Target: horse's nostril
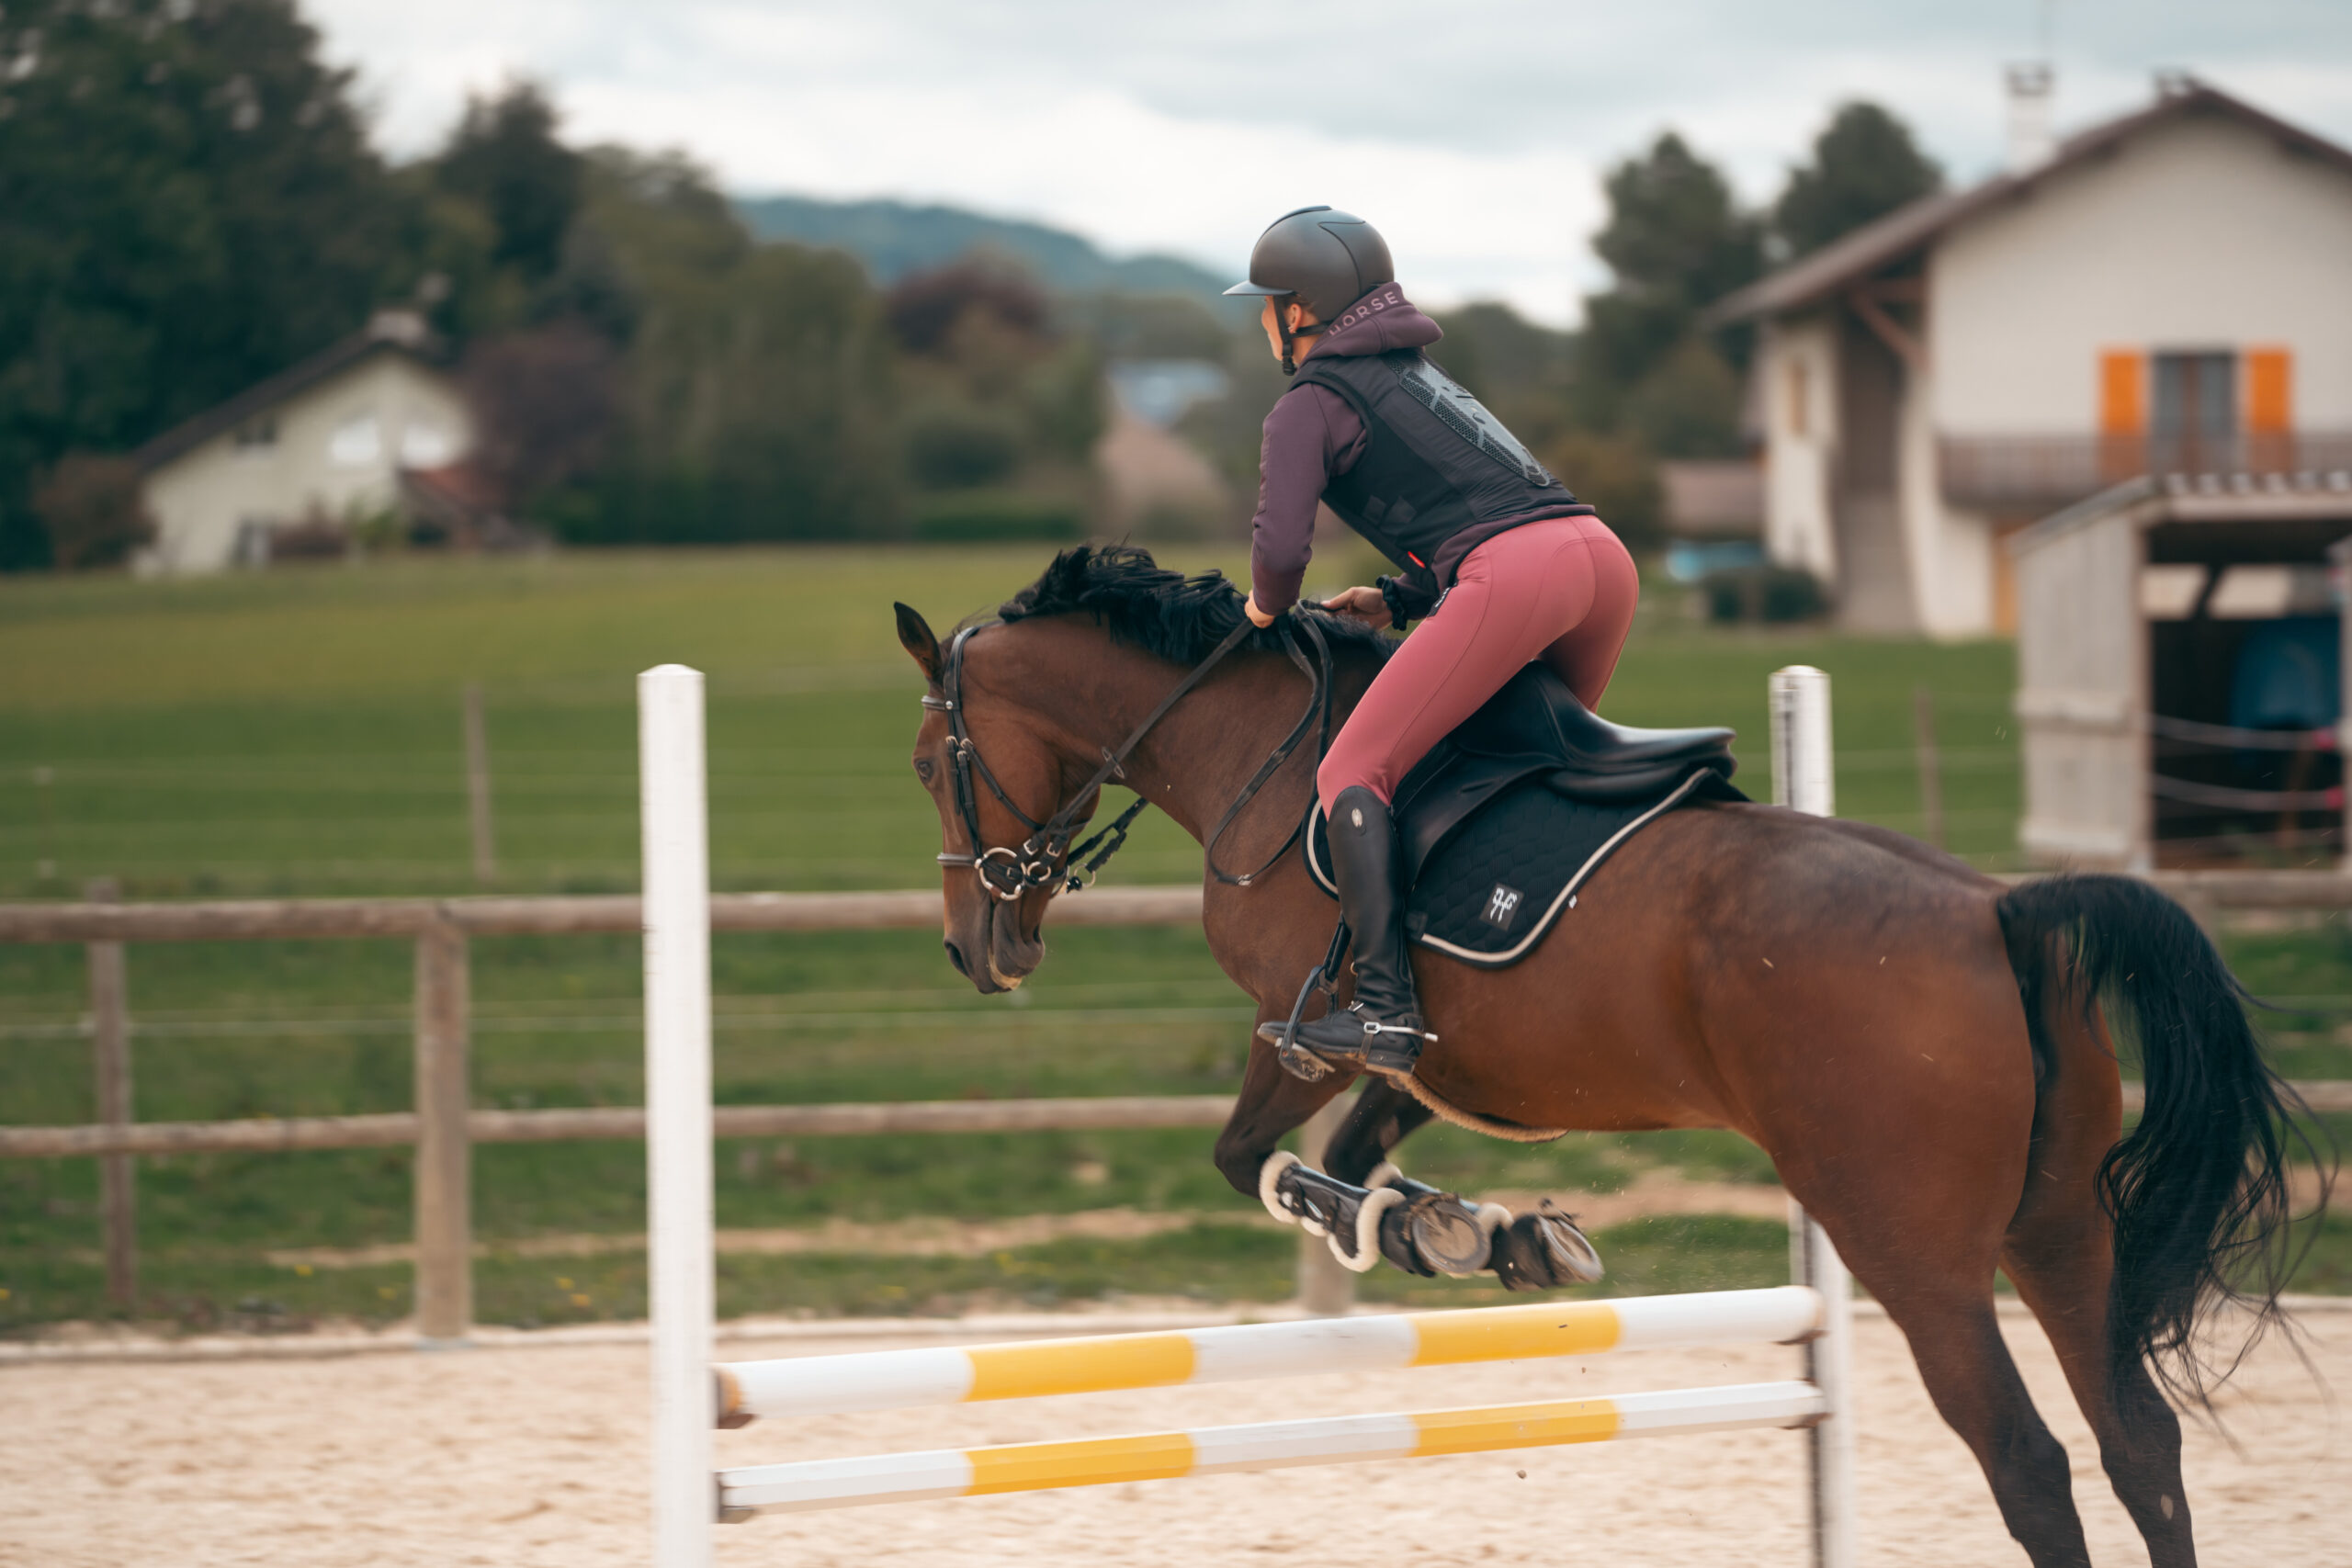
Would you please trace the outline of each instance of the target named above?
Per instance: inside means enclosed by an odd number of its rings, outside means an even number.
[[[969,977],[969,972],[963,955],[956,943],[952,940],[944,942],[943,945],[953,965],[959,974]]]

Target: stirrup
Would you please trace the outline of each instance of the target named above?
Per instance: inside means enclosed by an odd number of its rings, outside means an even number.
[[[1280,1025],[1270,1021],[1260,1026],[1258,1035],[1277,1047],[1279,1065],[1307,1082],[1318,1081],[1334,1070],[1372,1071],[1385,1077],[1409,1077],[1423,1048],[1439,1041],[1437,1033],[1407,1022],[1358,1018],[1355,1007],[1314,1021],[1324,1022],[1335,1018],[1352,1021],[1356,1026],[1344,1044],[1302,1039],[1298,1013],[1304,1010],[1305,992],[1288,1021]]]

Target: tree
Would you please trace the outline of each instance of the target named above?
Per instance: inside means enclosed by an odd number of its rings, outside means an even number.
[[[1589,298],[1571,401],[1578,423],[1594,432],[1633,427],[1662,456],[1704,456],[1736,446],[1736,399],[1723,390],[1736,380],[1738,344],[1719,344],[1695,333],[1698,313],[1708,304],[1755,278],[1762,269],[1761,229],[1755,218],[1740,211],[1724,175],[1669,130],[1645,154],[1618,164],[1604,180],[1611,214],[1593,245],[1615,275],[1612,288]]]
[[[594,471],[613,432],[618,413],[614,347],[606,339],[577,319],[568,319],[523,333],[484,340],[469,350],[462,378],[476,429],[471,462],[496,481],[509,503],[523,506],[549,488],[582,479]]]
[[[1675,132],[1662,133],[1646,156],[1627,160],[1611,172],[1604,185],[1611,207],[1611,219],[1593,241],[1596,253],[1612,268],[1620,294],[1660,304],[1678,303],[1693,310],[1752,280],[1761,269],[1760,231],[1754,218],[1737,211],[1728,183],[1717,169],[1695,154]]]
[[[494,97],[470,96],[461,119],[435,163],[435,182],[441,189],[477,203],[489,217],[496,235],[492,254],[498,265],[512,267],[526,285],[538,285],[555,274],[563,258],[565,238],[582,201],[582,159],[557,138],[558,113],[538,86],[527,80],[512,83]]]
[[[0,87],[0,569],[40,566],[51,552],[29,505],[33,479],[70,451],[124,451],[359,327],[377,303],[412,295],[425,269],[419,239],[434,220],[411,205],[368,143],[347,73],[320,61],[317,36],[287,0],[13,0],[0,14],[0,58],[11,62]]]
[[[1653,457],[1639,437],[1572,433],[1544,447],[1543,461],[1583,502],[1595,506],[1601,519],[1633,549],[1655,548],[1663,536],[1663,491]]]
[[[68,454],[33,494],[32,504],[48,536],[54,564],[64,570],[85,570],[120,564],[137,548],[153,541],[156,528],[142,501],[139,468],[128,459],[84,453]]]
[[[1802,255],[1941,187],[1942,169],[1919,150],[1909,128],[1884,108],[1864,100],[1842,105],[1814,144],[1812,164],[1791,170],[1788,183],[1773,209],[1773,227],[1792,255]]]
[[[617,361],[621,401],[616,427],[596,470],[550,491],[534,513],[582,543],[675,543],[844,537],[889,532],[898,520],[899,447],[892,344],[879,299],[848,255],[781,244],[756,246],[707,175],[686,161],[601,148],[588,154],[584,204],[567,249],[594,250],[611,287],[625,290],[633,327]]]
[[[1049,309],[1045,295],[1024,273],[978,256],[967,256],[943,267],[907,276],[890,288],[884,307],[893,333],[909,352],[943,357],[954,353],[960,331],[999,329],[1019,338],[1044,339]]]

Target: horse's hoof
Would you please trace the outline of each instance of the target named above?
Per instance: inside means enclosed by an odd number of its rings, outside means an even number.
[[[1519,1216],[1494,1236],[1494,1269],[1499,1281],[1512,1291],[1542,1291],[1599,1280],[1606,1271],[1596,1250],[1570,1217],[1547,1202],[1538,1213]]]
[[[1424,1194],[1416,1197],[1407,1209],[1407,1224],[1413,1248],[1430,1269],[1453,1277],[1468,1277],[1487,1269],[1492,1250],[1491,1238],[1474,1210],[1452,1194]]]
[[[1547,1199],[1541,1203],[1538,1213],[1526,1218],[1542,1241],[1553,1272],[1564,1283],[1592,1283],[1603,1278],[1605,1269],[1595,1247],[1568,1215]]]

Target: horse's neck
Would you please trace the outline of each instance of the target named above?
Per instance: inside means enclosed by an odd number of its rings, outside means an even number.
[[[1297,722],[1309,698],[1308,682],[1279,653],[1250,650],[1234,653],[1221,669],[1169,711],[1130,756],[1124,783],[1161,809],[1197,840],[1204,840],[1242,789]],[[1290,760],[1242,817],[1247,823],[1270,811],[1293,823],[1305,806],[1297,779],[1311,782],[1317,760],[1317,736],[1311,727]],[[1123,717],[1124,728],[1102,743],[1114,748],[1168,691],[1165,664],[1138,658],[1137,664],[1153,671],[1128,683],[1141,697]],[[1334,728],[1349,705],[1335,705]],[[1351,701],[1355,685],[1341,682]],[[1238,822],[1233,834],[1247,832]]]

